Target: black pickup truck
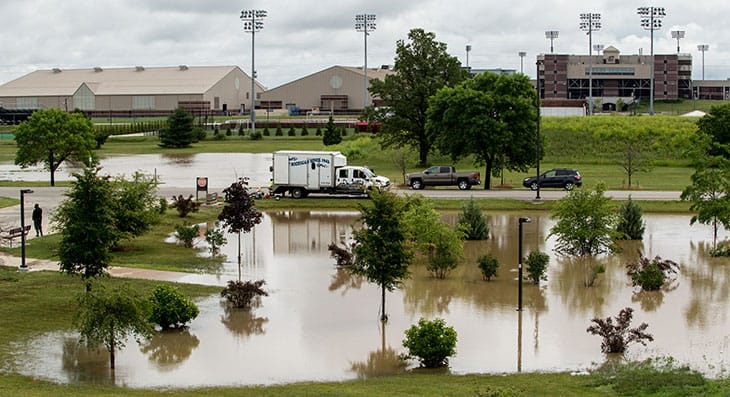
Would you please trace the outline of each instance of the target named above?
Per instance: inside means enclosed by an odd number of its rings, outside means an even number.
[[[457,173],[453,166],[433,166],[420,173],[414,173],[406,174],[406,182],[412,189],[417,190],[425,188],[427,186],[451,186],[456,185],[462,190],[470,189],[474,185],[480,185],[480,176],[479,172],[463,172]]]

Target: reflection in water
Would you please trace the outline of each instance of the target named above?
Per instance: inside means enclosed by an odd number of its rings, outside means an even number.
[[[264,325],[270,320],[265,317],[257,317],[253,312],[253,308],[235,308],[228,305],[224,305],[224,315],[221,316],[221,321],[232,334],[243,337],[246,337],[254,335],[263,335],[265,332]]]
[[[351,371],[356,373],[359,379],[365,379],[380,376],[392,375],[404,372],[408,364],[399,357],[399,353],[394,349],[386,345],[386,322],[380,322],[381,345],[379,349],[368,352],[368,359],[363,362],[355,362],[351,364]]]
[[[193,165],[195,161],[196,154],[192,153],[161,153],[162,159],[166,160],[165,163],[174,166],[185,167],[189,167]]]
[[[643,242],[626,242],[622,253],[581,260],[554,256],[555,237],[545,238],[554,223],[545,213],[488,213],[492,239],[464,244],[464,261],[444,280],[433,278],[421,262],[411,266],[412,277],[389,300],[390,319],[386,330],[372,325],[379,316],[374,303],[380,292],[378,286],[357,280],[334,268],[327,245],[348,240],[359,213],[274,211],[266,214],[255,232],[243,236],[243,279],[265,279],[273,294],[255,311],[226,310],[215,295],[200,302],[200,315],[190,325],[189,332],[200,341],[189,353],[165,353],[168,335],[161,335],[159,357],[189,357],[173,365],[162,366],[132,342],[117,357],[116,383],[139,387],[190,387],[212,385],[268,384],[307,381],[337,381],[397,372],[397,345],[390,347],[381,340],[401,341],[404,333],[419,317],[442,317],[459,335],[457,354],[448,361],[453,373],[514,372],[516,353],[521,371],[579,371],[605,359],[599,339],[585,332],[591,318],[612,316],[625,307],[633,307],[636,323],[646,322],[655,339],[650,345],[633,347],[625,356],[633,360],[667,355],[709,375],[717,375],[730,364],[725,354],[730,348],[728,308],[730,297],[730,258],[708,258],[706,241],[712,241],[711,228],[696,225],[689,228],[689,215],[645,215],[647,229]],[[108,357],[78,352],[75,344],[67,345],[59,334],[48,334],[24,342],[16,367],[22,373],[56,381],[113,382],[106,372]],[[636,293],[626,272],[626,264],[637,259],[639,254],[649,257],[659,256],[679,262],[681,266],[675,289],[658,293]],[[551,255],[546,280],[538,285],[524,284],[521,328],[517,314],[518,286],[516,278],[518,217],[526,214],[534,220],[524,231],[524,252],[538,249]],[[220,250],[226,257],[221,274],[193,274],[181,280],[221,286],[237,275],[235,235],[227,235],[229,243]],[[481,255],[494,254],[500,262],[497,277],[490,282],[483,281],[475,260]],[[585,286],[588,272],[597,262],[607,267],[591,288]]]
[[[70,382],[85,382],[97,384],[114,384],[114,371],[110,369],[108,352],[102,349],[98,350],[89,350],[85,344],[79,343],[78,337],[64,336],[62,339],[62,369]]]
[[[342,295],[346,294],[350,289],[360,290],[365,277],[355,275],[348,269],[340,267],[336,269],[335,273],[331,276],[331,282],[328,288],[329,291],[334,291],[338,290],[342,287]]]
[[[196,336],[191,334],[187,328],[180,330],[166,330],[158,333],[141,346],[141,352],[148,355],[151,362],[155,363],[157,368],[163,371],[169,371],[173,370],[190,357],[192,351],[196,349],[200,342]]]

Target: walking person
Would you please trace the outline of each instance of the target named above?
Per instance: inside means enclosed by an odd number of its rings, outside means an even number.
[[[34,228],[36,232],[36,237],[43,236],[42,227],[42,209],[40,208],[38,203],[36,203],[33,210],[32,215],[32,219],[34,224]]]

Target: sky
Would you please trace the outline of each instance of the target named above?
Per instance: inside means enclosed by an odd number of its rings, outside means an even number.
[[[38,69],[67,69],[100,67],[237,65],[247,74],[251,74],[252,36],[244,31],[240,16],[243,9],[267,10],[263,30],[255,34],[255,65],[259,82],[268,88],[273,88],[336,65],[361,67],[365,61],[365,34],[355,30],[355,14],[376,14],[376,29],[367,36],[367,67],[393,65],[397,40],[407,40],[410,29],[419,28],[435,33],[435,39],[446,44],[448,52],[467,65],[466,45],[470,45],[468,65],[476,69],[498,68],[520,70],[534,79],[536,55],[550,52],[550,42],[544,31],[555,30],[560,34],[554,41],[554,52],[564,54],[587,54],[589,47],[589,36],[579,28],[581,13],[600,13],[602,28],[592,33],[592,43],[615,46],[624,54],[650,54],[651,33],[641,27],[637,7],[647,6],[664,7],[666,14],[659,30],[654,31],[654,54],[676,53],[677,42],[670,33],[677,30],[685,31],[685,38],[680,40],[680,51],[693,56],[693,79],[702,79],[702,53],[696,48],[700,44],[710,45],[704,56],[705,79],[730,79],[730,27],[725,23],[730,11],[730,0],[664,0],[655,4],[624,0],[514,0],[510,2],[490,0],[328,0],[310,1],[288,0],[215,1],[197,0],[1,0],[0,5],[0,85]]]

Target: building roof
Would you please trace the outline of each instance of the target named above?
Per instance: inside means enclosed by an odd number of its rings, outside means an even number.
[[[199,94],[207,91],[228,74],[239,68],[235,66],[189,66],[181,65],[177,67],[141,67],[118,68],[64,69],[38,70],[0,86],[0,96],[5,97],[38,96],[72,96],[84,83],[96,95],[132,95]]]
[[[270,91],[279,89],[296,84],[301,81],[316,75],[337,70],[345,71],[359,75],[364,77],[364,71],[362,67],[355,67],[335,65],[308,75],[273,88],[268,91]],[[373,79],[384,80],[386,75],[395,74],[393,70],[388,67],[383,67],[379,68],[367,68],[368,80]]]

